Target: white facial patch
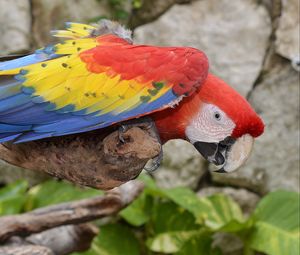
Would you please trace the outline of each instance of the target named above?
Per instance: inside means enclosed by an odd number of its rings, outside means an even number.
[[[214,105],[210,104],[203,103],[199,112],[192,120],[190,124],[186,127],[186,135],[192,144],[193,143],[198,141],[203,142],[212,143],[219,142],[225,139],[226,137],[231,135],[235,127],[234,123],[221,109]]]

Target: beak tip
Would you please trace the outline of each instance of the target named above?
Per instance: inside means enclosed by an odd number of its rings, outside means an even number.
[[[227,173],[227,171],[223,168],[225,167],[223,167],[219,169],[214,171],[214,172],[219,173]]]

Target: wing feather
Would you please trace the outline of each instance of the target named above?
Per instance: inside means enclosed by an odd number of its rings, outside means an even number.
[[[66,41],[39,50],[30,57],[20,58],[20,64],[15,60],[0,63],[0,142],[12,140],[16,142],[24,142],[54,136],[85,132],[105,127],[128,119],[137,117],[170,107],[173,102],[177,101],[200,85],[206,77],[208,68],[206,56],[199,51],[189,48],[163,48],[143,45],[139,46],[131,45],[125,40],[114,35],[101,35],[97,37],[90,36],[98,31],[96,27],[77,23],[67,23],[67,30],[54,31],[53,34],[58,37],[66,37]],[[194,54],[201,60],[199,68],[191,64],[189,57],[195,63]]]

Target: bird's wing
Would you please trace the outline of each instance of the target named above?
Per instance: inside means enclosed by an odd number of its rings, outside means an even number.
[[[54,136],[85,132],[105,127],[121,121],[141,116],[173,106],[184,96],[191,94],[206,78],[208,67],[207,59],[203,53],[191,48],[169,48],[131,45],[126,40],[111,34],[94,37],[89,36],[95,27],[71,23],[66,31],[57,31],[55,35],[70,38],[63,42],[40,50],[34,54],[20,59],[0,63],[0,142],[10,141],[23,142]]]

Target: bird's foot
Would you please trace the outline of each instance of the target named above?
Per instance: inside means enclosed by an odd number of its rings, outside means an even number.
[[[159,155],[152,159],[150,166],[146,166],[144,169],[148,172],[152,172],[156,170],[160,166],[163,159],[163,156],[162,145],[160,137],[158,131],[154,122],[151,118],[147,117],[143,117],[145,118],[141,118],[127,121],[121,124],[118,130],[119,131],[118,136],[119,136],[119,140],[123,143],[125,143],[124,133],[133,127],[139,127],[148,132],[154,138],[160,143],[161,147]]]
[[[161,164],[163,159],[163,152],[161,148],[159,155],[152,159],[149,166],[146,165],[144,168],[146,171],[150,173],[153,172],[160,167]]]

